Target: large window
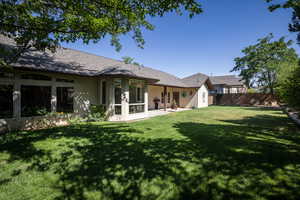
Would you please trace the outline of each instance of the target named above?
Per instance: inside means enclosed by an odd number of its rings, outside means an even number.
[[[13,86],[11,85],[0,85],[0,118],[11,118],[13,115]]]
[[[115,79],[114,82],[114,92],[115,104],[121,104],[121,96],[122,92],[121,85],[121,80],[119,79]]]
[[[137,103],[144,103],[144,85],[142,81],[136,80],[130,80],[129,83],[129,102],[130,104]]]
[[[121,83],[121,79],[115,79],[114,82],[114,92],[115,108],[115,114],[118,115],[122,114],[121,111],[121,102],[122,92]]]
[[[35,116],[44,115],[51,111],[51,87],[49,86],[26,86],[22,85],[21,88],[21,115],[22,117],[31,116]]]
[[[161,92],[161,103],[164,103],[165,98],[164,97],[164,92]]]
[[[73,108],[74,95],[74,91],[73,87],[57,87],[57,107],[57,112],[67,112],[72,113],[74,111]]]
[[[1,72],[0,73],[0,78],[6,78],[10,79],[14,78],[14,74],[13,73]]]
[[[115,105],[115,110],[114,111],[115,115],[121,115],[122,114],[121,111],[121,105]]]
[[[130,105],[129,108],[129,114],[140,113],[144,112],[144,107],[145,109],[144,105]]]
[[[106,103],[106,95],[107,91],[106,93],[107,89],[106,90],[107,86],[106,83],[107,82],[103,81],[101,87],[101,93],[102,91],[101,100],[101,104],[105,105]]]
[[[140,113],[144,112],[145,107],[145,103],[144,94],[145,92],[144,87],[145,89],[144,81],[131,79],[129,82],[129,114]]]

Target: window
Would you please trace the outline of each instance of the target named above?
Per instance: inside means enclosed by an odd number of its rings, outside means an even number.
[[[164,92],[161,92],[161,103],[164,103]]]
[[[11,85],[0,85],[0,118],[11,118],[13,115],[13,86]]]
[[[141,102],[141,98],[142,100],[141,95],[141,88],[139,87],[135,88],[137,89],[137,102]]]
[[[36,80],[51,81],[51,77],[43,75],[37,74],[23,74],[22,76],[21,74],[21,79],[27,79]]]
[[[115,108],[115,114],[117,115],[121,115],[121,106],[120,105],[116,105]]]
[[[170,95],[170,92],[168,92],[167,97],[167,102],[170,103],[170,97],[171,99]]]
[[[224,88],[224,94],[225,94],[229,93],[229,89],[228,88]]]
[[[106,103],[106,83],[104,80],[102,83],[102,96],[101,103],[105,105]]]
[[[14,74],[12,73],[0,72],[0,78],[13,78],[14,76]]]
[[[56,81],[59,82],[72,83],[74,83],[74,80],[65,79],[57,78]]]
[[[121,100],[122,94],[121,83],[121,79],[115,79],[114,82],[114,98],[116,106],[115,104],[114,108],[115,112],[116,115],[120,115],[121,113]]]
[[[129,108],[129,114],[140,113],[144,112],[144,105],[130,105]]]
[[[129,81],[129,102],[130,104],[139,103],[144,103],[144,82],[137,80],[132,79],[132,80]]]
[[[51,111],[51,87],[49,86],[26,86],[22,85],[21,88],[21,115],[22,117],[35,116],[44,115]]]
[[[133,79],[129,81],[129,114],[140,113],[144,112],[145,104],[144,106],[145,101],[144,96],[145,91],[144,90],[144,81]]]
[[[121,80],[119,79],[115,79],[114,84],[114,90],[115,104],[121,104],[121,96],[122,92],[121,87]]]
[[[67,112],[72,113],[74,111],[73,108],[74,91],[73,87],[58,87],[56,88],[57,96],[57,107],[56,111],[59,112]]]
[[[204,91],[202,95],[203,103],[207,102],[206,101],[206,93]]]

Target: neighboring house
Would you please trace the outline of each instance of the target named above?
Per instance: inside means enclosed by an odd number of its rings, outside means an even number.
[[[130,120],[147,117],[149,109],[158,109],[171,107],[175,101],[178,107],[187,108],[198,108],[208,106],[208,91],[213,89],[209,77],[205,76],[193,81],[188,78],[181,79],[167,73],[147,67],[134,65],[111,59],[75,50],[64,48],[60,48],[54,53],[30,52],[21,57],[18,62],[13,64],[14,72],[4,72],[0,73],[0,118],[10,118],[14,120],[25,120],[30,117],[50,112],[75,113],[82,115],[87,115],[90,111],[90,104],[103,105],[106,109],[109,116],[109,120],[114,121]],[[10,40],[0,36],[0,44],[4,45],[8,48],[12,48],[15,44]]]
[[[210,79],[213,85],[214,89],[210,91],[210,94],[228,94],[241,93],[245,93],[247,92],[247,88],[246,86],[240,78],[233,75],[226,75],[224,76],[211,76]]]

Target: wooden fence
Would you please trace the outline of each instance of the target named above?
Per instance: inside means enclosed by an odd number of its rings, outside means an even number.
[[[245,94],[224,94],[210,95],[208,101],[210,106],[211,105],[228,105],[247,106],[278,106],[278,99],[272,95],[271,94],[253,93]]]

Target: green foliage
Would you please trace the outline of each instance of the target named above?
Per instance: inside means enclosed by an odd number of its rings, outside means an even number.
[[[155,16],[163,17],[166,13],[175,12],[180,15],[185,11],[191,17],[202,12],[201,6],[197,0],[168,0],[164,1],[156,0],[58,0],[0,0],[0,33],[15,40],[18,47],[16,52],[12,53],[9,59],[4,59],[0,60],[0,64],[10,63],[16,60],[25,51],[33,47],[38,50],[43,50],[48,49],[54,51],[60,42],[73,42],[80,40],[87,44],[91,42],[97,43],[105,37],[110,37],[111,45],[115,46],[116,50],[120,50],[121,46],[119,36],[130,33],[139,47],[143,48],[145,42],[142,34],[142,30],[153,30],[154,26],[147,21]]]
[[[132,63],[134,59],[134,58],[127,56],[123,56],[125,57],[122,57],[123,62],[126,64],[132,64]]]
[[[134,61],[134,58],[127,56],[123,56],[125,57],[122,57],[123,62],[126,64],[133,64],[139,66],[143,66],[143,65],[139,63]]]
[[[274,94],[274,89],[277,83],[279,71],[285,70],[287,65],[293,65],[298,62],[298,57],[294,49],[289,47],[292,43],[292,41],[288,41],[286,42],[284,36],[277,40],[272,41],[274,35],[271,34],[257,41],[259,42],[255,45],[251,45],[242,50],[244,56],[235,58],[235,66],[231,71],[239,71],[242,78],[245,82],[248,87],[256,87],[261,89],[265,92],[270,92],[268,93]]]
[[[280,85],[279,83],[277,88],[276,88],[280,98],[286,103],[290,106],[300,109],[300,66],[299,66],[292,71],[288,73],[287,71],[286,75],[287,74],[285,78],[280,81]]]
[[[42,107],[34,106],[36,107],[25,107],[23,111],[22,109],[22,115],[25,116],[29,116],[27,117],[34,116],[43,116],[50,113],[46,108]]]
[[[245,107],[212,107],[170,114],[132,123],[113,123],[109,122],[87,123],[81,123],[66,127],[60,127],[43,130],[17,132],[0,136],[0,199],[7,200],[61,200],[65,199],[80,200],[229,200],[298,200],[300,195],[300,132],[284,113],[277,110]]]
[[[269,5],[269,10],[272,12],[280,8],[289,9],[293,9],[291,22],[289,25],[289,31],[298,33],[297,38],[298,43],[300,43],[300,25],[299,27],[300,21],[300,0],[283,0],[285,1],[278,2],[278,1],[270,6]],[[274,2],[274,0],[264,0],[267,2]]]
[[[258,93],[258,90],[254,88],[249,88],[247,91],[247,93]]]
[[[90,108],[90,113],[87,118],[88,121],[102,121],[106,119],[106,110],[104,105],[91,105]]]

